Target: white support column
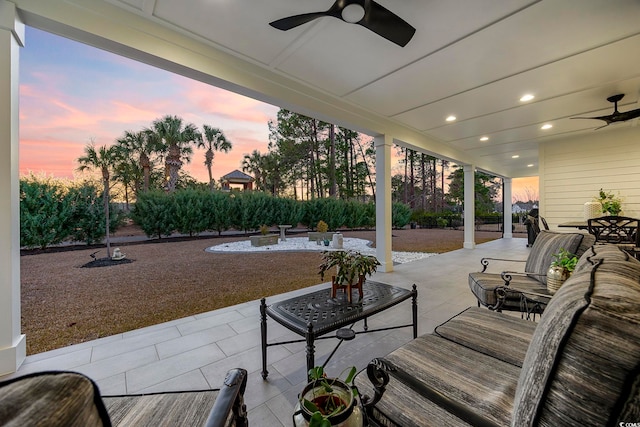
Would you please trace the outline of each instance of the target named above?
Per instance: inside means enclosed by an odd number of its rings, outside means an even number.
[[[503,178],[503,218],[504,216],[503,225],[503,238],[513,238],[512,227],[512,178]]]
[[[386,134],[375,137],[374,142],[376,149],[376,256],[381,265],[378,270],[384,272],[389,272],[393,271],[393,265],[391,253],[392,245],[392,225],[391,180],[391,156],[392,138]]]
[[[18,15],[14,4],[5,0],[0,0],[0,375],[15,372],[26,358],[26,336],[21,334],[20,286],[19,205],[19,166],[18,161],[19,139],[18,131],[19,127],[19,50],[24,44],[25,28]]]
[[[464,165],[464,240],[463,247],[467,249],[471,249],[475,248],[475,189],[474,191],[475,184],[475,165],[471,164],[472,165]]]

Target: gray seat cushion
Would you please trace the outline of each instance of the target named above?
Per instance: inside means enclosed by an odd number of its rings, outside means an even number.
[[[532,336],[537,324],[512,316],[474,307],[471,307],[435,328],[435,333],[443,338],[516,366],[521,368]]]
[[[384,358],[409,373],[421,386],[438,392],[453,399],[457,405],[473,408],[475,414],[498,425],[508,425],[511,417],[513,398],[520,368],[460,345],[436,335],[428,334],[411,341]],[[377,410],[403,426],[451,426],[467,424],[426,399],[416,392],[392,378],[382,399],[377,405]],[[356,378],[356,385],[362,394],[372,395],[368,379],[362,374]]]
[[[617,259],[618,253],[606,248],[597,262],[588,252],[583,255],[581,268],[572,275],[551,300],[535,331],[523,365],[514,404],[514,415],[511,425],[517,427],[539,425],[618,425],[622,422],[637,422],[640,417],[640,262],[630,257],[625,260]]]
[[[575,255],[583,239],[583,235],[579,233],[559,233],[543,230],[537,237],[529,255],[525,267],[525,272],[532,273],[531,277],[541,282],[546,286],[547,283],[546,274],[553,260],[553,255],[563,249]]]
[[[20,377],[0,383],[0,425],[7,426],[24,427],[28,426],[73,427],[107,426],[111,425],[108,415],[100,397],[99,391],[95,383],[82,374],[70,372],[47,371]]]
[[[500,274],[476,272],[478,273],[470,273],[468,277],[470,289],[474,295],[482,305],[493,307],[498,302],[495,288],[505,286],[505,282]],[[504,303],[501,307],[502,310],[510,310],[519,311],[521,291],[543,294],[548,294],[546,286],[539,281],[526,275],[513,275],[510,283],[510,287],[518,290],[508,291],[507,289]]]
[[[209,415],[209,411],[213,406],[219,391],[215,390],[206,390],[204,391],[190,391],[171,393],[164,393],[141,395],[105,396],[103,400],[112,422],[113,426],[174,426],[178,425],[191,426],[201,426],[205,424]]]

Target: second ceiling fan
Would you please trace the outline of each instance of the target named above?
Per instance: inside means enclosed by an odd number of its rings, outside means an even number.
[[[618,103],[624,96],[624,94],[617,94],[607,98],[607,102],[608,101],[614,104],[614,112],[610,115],[590,117],[572,117],[572,119],[590,119],[601,120],[605,122],[606,124],[595,129],[600,129],[609,125],[613,123],[626,121],[634,119],[640,117],[640,108],[623,112],[618,112]]]
[[[285,31],[309,22],[315,19],[327,16],[337,18],[346,22],[360,25],[370,30],[384,38],[402,47],[410,41],[416,31],[414,27],[398,16],[384,7],[372,0],[336,0],[332,6],[326,11],[315,12],[296,15],[269,22],[272,27]]]

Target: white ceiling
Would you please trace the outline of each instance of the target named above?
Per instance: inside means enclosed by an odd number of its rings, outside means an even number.
[[[283,87],[280,106],[299,107],[299,112],[313,112],[318,102],[335,106],[333,118],[330,107],[317,112],[319,117],[376,135],[375,123],[389,123],[418,137],[414,142],[402,132],[392,136],[414,147],[421,147],[454,160],[470,161],[486,169],[512,176],[537,175],[539,141],[589,132],[605,123],[594,120],[570,120],[575,116],[611,114],[613,107],[605,98],[618,93],[626,94],[618,108],[623,111],[640,107],[640,0],[401,0],[376,0],[417,28],[414,38],[403,49],[361,26],[326,17],[284,32],[270,27],[267,23],[286,16],[329,9],[334,0],[65,0],[49,0],[81,7],[99,15],[93,25],[81,28],[107,38],[109,28],[95,28],[95,22],[124,19],[111,11],[115,9],[169,31],[162,36],[172,43],[184,45],[183,38],[193,39],[213,52],[237,59],[236,69],[252,70],[253,77]],[[229,87],[241,91],[245,86],[258,98],[278,102],[278,95],[262,93],[242,77],[234,78],[212,69],[207,72],[224,81],[234,80]],[[54,11],[38,11],[33,0],[12,0],[19,6],[61,21]],[[535,100],[524,104],[518,100],[525,92],[535,94]],[[608,127],[636,126],[638,119]],[[539,129],[544,122],[554,124],[547,132]],[[458,118],[453,124],[444,121],[451,113]],[[34,25],[48,27],[27,13]],[[152,28],[137,31],[153,34]],[[169,59],[180,64],[181,57]],[[112,40],[127,44],[113,35]],[[488,135],[488,142],[478,140]],[[64,25],[76,26],[69,20]]]

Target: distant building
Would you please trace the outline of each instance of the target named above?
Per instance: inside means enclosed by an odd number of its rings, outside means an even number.
[[[222,191],[229,191],[233,188],[238,188],[239,185],[242,190],[252,190],[253,186],[254,178],[249,175],[242,172],[238,170],[235,170],[221,177]]]
[[[538,206],[536,202],[522,202],[518,201],[512,205],[512,213],[515,214],[524,214],[528,213],[531,209],[538,208]]]

